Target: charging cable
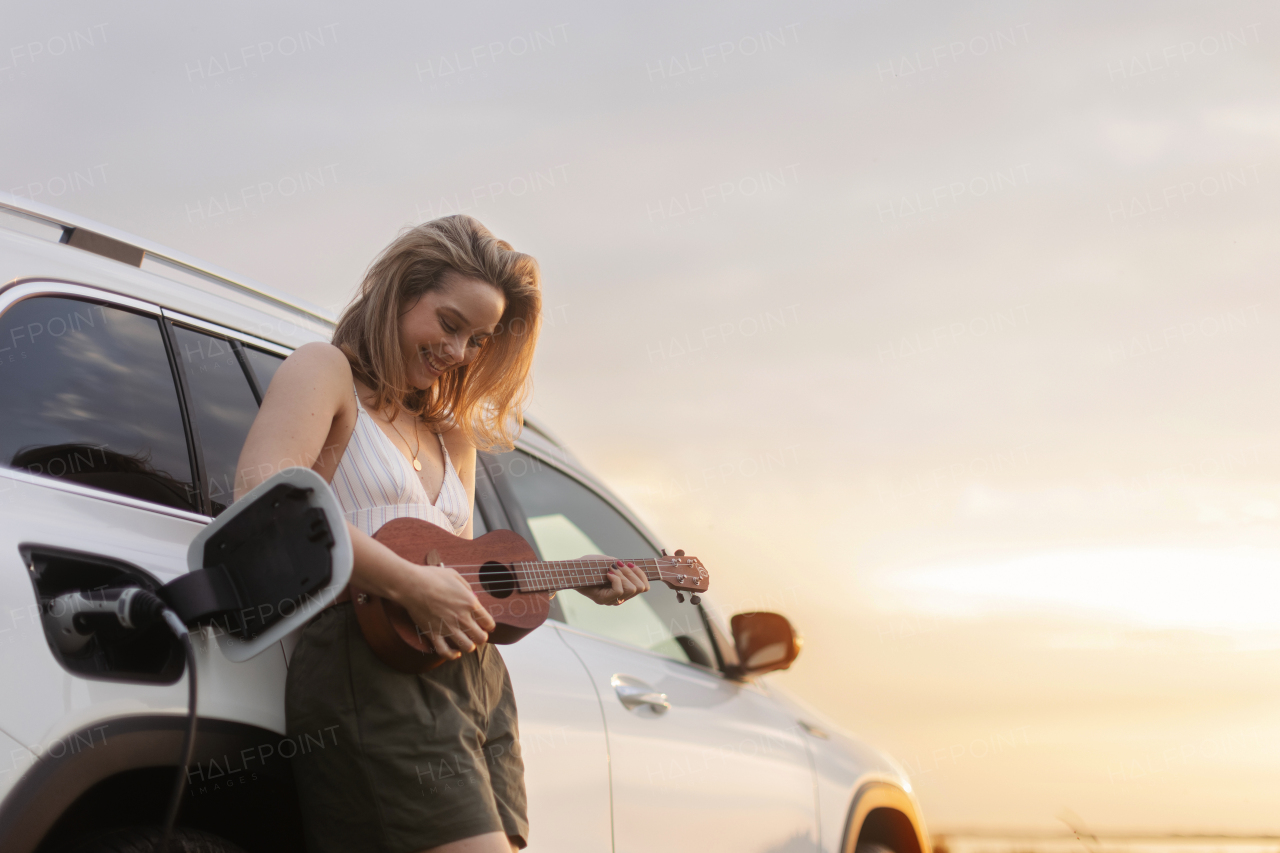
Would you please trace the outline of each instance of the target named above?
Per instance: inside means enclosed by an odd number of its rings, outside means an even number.
[[[188,629],[177,614],[152,592],[136,587],[64,593],[48,603],[48,613],[52,617],[57,644],[65,654],[76,654],[100,631],[107,634],[144,629],[160,618],[184,646],[188,683],[188,705],[187,724],[173,793],[164,821],[162,835],[158,850],[168,851],[170,838],[180,808],[187,779],[187,769],[192,759],[197,723],[197,676],[195,654]]]

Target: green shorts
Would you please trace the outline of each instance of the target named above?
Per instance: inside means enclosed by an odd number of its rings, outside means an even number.
[[[292,760],[309,853],[411,853],[466,838],[501,830],[524,848],[528,834],[525,793],[514,698],[509,677],[498,650],[490,644],[419,676],[395,671],[377,659],[362,637],[351,603],[341,603],[323,612],[305,627],[288,668],[286,696],[287,731],[292,738],[322,732],[320,747],[299,752]]]

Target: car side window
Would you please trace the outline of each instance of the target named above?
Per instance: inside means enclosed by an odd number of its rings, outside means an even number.
[[[236,467],[241,451],[258,410],[258,404],[240,359],[227,338],[175,325],[173,331],[188,390],[188,410],[194,422],[202,451],[207,494],[213,516],[217,515],[233,502]]]
[[[177,391],[159,318],[116,307],[72,298],[48,296],[20,300],[0,317],[0,459],[0,464],[184,510],[200,511]]]
[[[264,395],[279,366],[284,362],[284,357],[248,346],[244,346],[243,351],[254,375],[258,388]]]
[[[632,559],[657,557],[658,553],[630,523],[598,495],[569,476],[521,451],[495,455],[503,477],[518,501],[540,555],[547,560],[574,559],[592,553]],[[713,667],[714,655],[698,608],[688,603],[677,603],[674,591],[660,583],[652,586],[650,591],[618,607],[598,605],[571,589],[556,593],[567,624],[680,660]]]

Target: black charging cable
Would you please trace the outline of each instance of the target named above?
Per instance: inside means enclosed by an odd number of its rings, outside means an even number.
[[[156,850],[166,853],[182,800],[187,780],[187,772],[194,750],[197,725],[197,675],[195,653],[188,629],[179,616],[156,595],[138,587],[65,593],[49,602],[48,611],[54,622],[54,630],[59,647],[66,653],[75,653],[88,643],[98,631],[112,632],[140,630],[148,627],[158,619],[162,620],[184,647],[188,685],[188,705],[187,724],[173,792],[163,825],[161,840]]]
[[[160,605],[162,619],[183,645],[186,657],[188,681],[188,716],[173,794],[163,826],[162,837],[159,849],[164,853],[169,850],[169,840],[177,819],[188,777],[188,770],[194,751],[197,722],[197,671],[194,647],[187,627],[175,613],[163,605],[159,598],[150,593],[144,593]]]

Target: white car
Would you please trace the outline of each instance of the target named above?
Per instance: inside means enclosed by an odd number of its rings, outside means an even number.
[[[187,546],[231,501],[233,468],[261,397],[283,357],[304,342],[330,339],[333,317],[291,297],[121,232],[12,195],[0,195],[0,849],[7,853],[148,850],[174,784],[188,711],[184,651],[162,625],[96,637],[80,650],[59,648],[49,602],[63,593],[129,583],[153,589],[187,573]],[[737,637],[709,600],[695,606],[664,586],[620,608],[596,608],[571,591],[556,595],[551,621],[503,650],[518,699],[533,851],[731,851],[735,853],[845,852],[876,846],[898,853],[931,853],[911,784],[898,766],[771,685],[761,673],[788,665],[794,653],[791,629],[780,616],[739,618]],[[228,660],[207,632],[194,632],[199,680],[199,732],[178,823],[189,850],[303,851],[289,757],[331,744],[333,731],[284,736],[284,683],[293,634],[244,663]],[[659,544],[638,519],[539,425],[530,423],[513,453],[482,456],[477,475],[475,533],[506,527],[523,535],[546,560],[602,553],[634,558],[659,555]],[[766,647],[746,629],[762,619],[784,631]],[[448,783],[448,768],[421,768],[423,792]]]

